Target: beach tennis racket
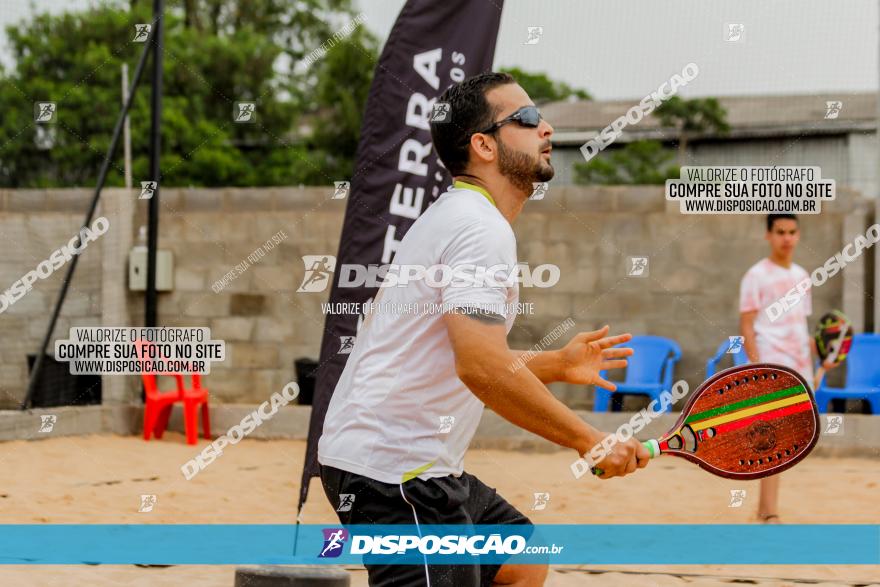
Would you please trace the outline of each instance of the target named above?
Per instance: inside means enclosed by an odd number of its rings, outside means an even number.
[[[819,415],[811,390],[803,377],[793,370],[781,365],[760,363],[738,366],[721,371],[704,382],[690,397],[675,425],[660,438],[643,442],[653,458],[670,455],[686,459],[715,475],[732,479],[755,479],[773,475],[790,468],[809,454],[817,442],[819,434]],[[593,467],[594,474],[602,475],[601,469]]]
[[[852,324],[843,312],[836,310],[832,310],[821,317],[814,332],[814,338],[818,355],[821,363],[815,375],[814,384],[814,389],[817,389],[825,373],[824,363],[840,364],[845,359],[852,345],[853,328]]]

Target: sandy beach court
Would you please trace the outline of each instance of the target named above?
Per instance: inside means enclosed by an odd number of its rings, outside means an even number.
[[[0,485],[0,524],[235,523],[274,524],[294,522],[305,442],[288,440],[247,440],[226,449],[223,455],[192,480],[186,482],[179,468],[207,444],[202,439],[197,447],[187,446],[180,434],[168,433],[163,441],[147,443],[136,437],[101,435],[0,443],[0,462],[7,473]],[[466,470],[479,476],[539,524],[605,523],[734,524],[754,523],[758,482],[737,482],[714,477],[679,459],[661,458],[631,477],[603,482],[590,478],[574,479],[569,469],[573,455],[566,451],[543,453],[473,449],[466,456]],[[729,565],[625,566],[554,567],[548,586],[605,585],[713,586],[744,582],[763,585],[793,585],[800,581],[821,585],[880,585],[880,566],[737,566]],[[811,457],[783,475],[781,492],[782,518],[785,523],[834,524],[880,524],[879,462],[875,459]],[[0,567],[0,585],[47,586],[146,586],[232,587],[235,566],[177,566],[165,568],[142,568],[132,565],[78,566],[15,566]],[[315,479],[304,514],[304,523],[336,523],[336,516]],[[154,511],[139,514],[140,495],[157,495]],[[535,492],[551,493],[546,510],[532,511]],[[730,490],[746,490],[743,506],[730,508]],[[352,570],[352,585],[367,585],[365,571]]]

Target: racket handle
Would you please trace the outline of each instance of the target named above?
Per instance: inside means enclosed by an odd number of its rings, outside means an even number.
[[[656,439],[652,439],[647,441],[643,441],[642,445],[649,451],[651,459],[658,457],[661,453],[658,441]],[[600,468],[595,466],[590,469],[592,473],[597,476],[601,475],[605,472]]]
[[[814,393],[818,388],[825,374],[825,369],[821,365],[817,370],[814,376],[813,388]]]

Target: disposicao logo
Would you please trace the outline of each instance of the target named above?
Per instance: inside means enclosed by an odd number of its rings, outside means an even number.
[[[326,529],[322,530],[324,537],[324,542],[322,550],[318,556],[321,558],[335,558],[340,556],[344,549],[344,545],[349,536],[348,531],[340,528],[334,528]]]

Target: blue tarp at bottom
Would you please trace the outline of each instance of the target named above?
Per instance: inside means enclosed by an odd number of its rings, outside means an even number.
[[[880,525],[547,525],[525,526],[393,526],[259,525],[217,524],[210,525],[134,524],[102,525],[0,525],[0,564],[360,564],[366,561],[387,564],[494,564],[503,563],[606,564],[880,564]]]

